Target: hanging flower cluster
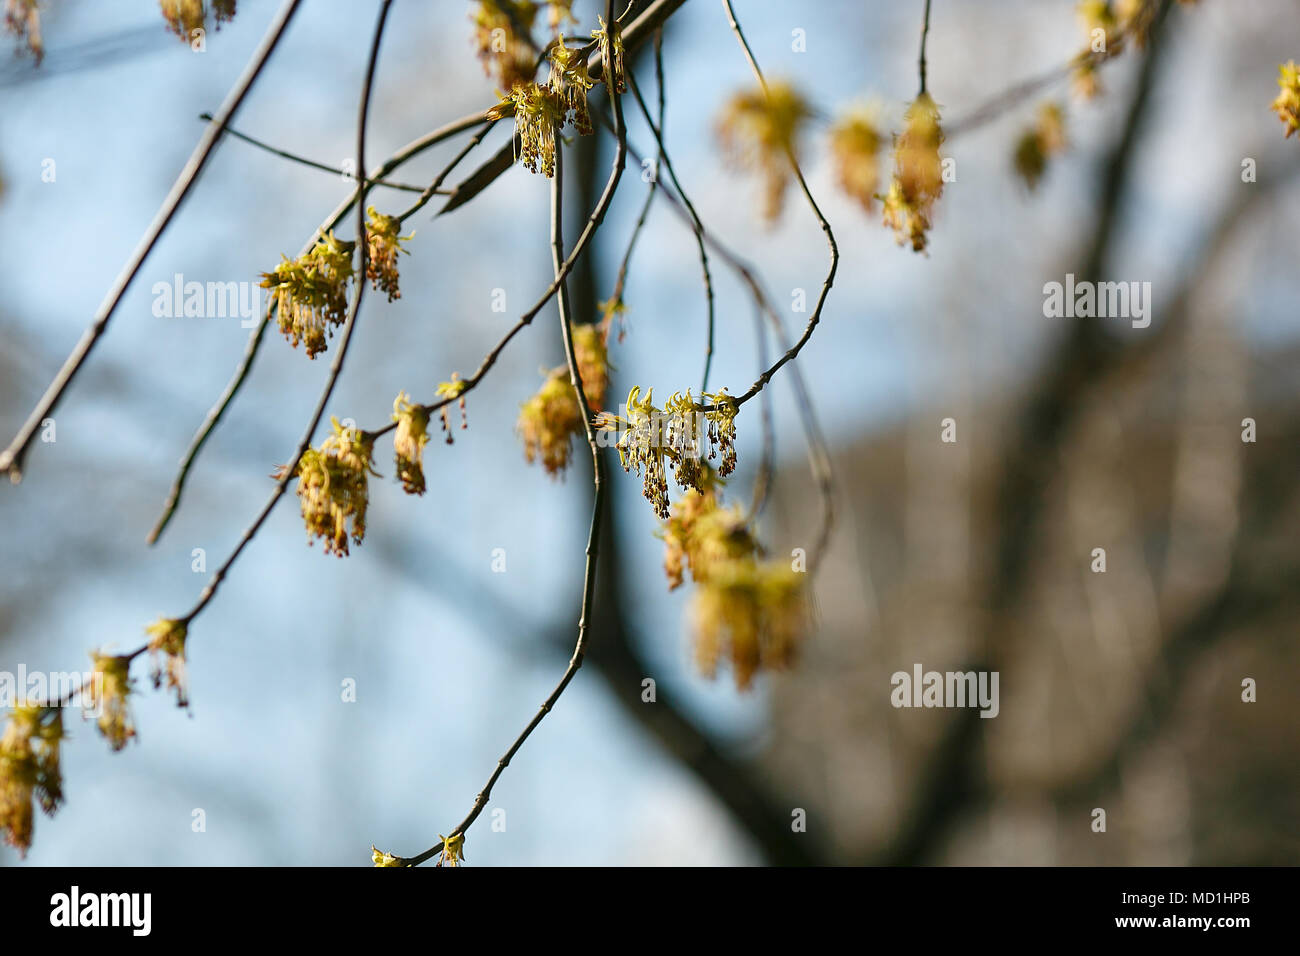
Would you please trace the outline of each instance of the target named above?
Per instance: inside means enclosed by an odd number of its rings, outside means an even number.
[[[690,391],[673,394],[662,411],[653,405],[653,389],[642,399],[639,385],[631,389],[625,407],[626,417],[605,413],[598,414],[596,424],[602,430],[619,434],[616,444],[624,471],[643,476],[643,494],[661,519],[669,517],[667,467],[672,466],[675,480],[681,488],[707,489],[709,470],[704,462],[706,446],[710,461],[723,454],[717,473],[724,478],[734,470],[736,462],[735,448],[737,403],[724,389],[716,393],[702,393],[699,405],[693,400]]]
[[[354,274],[353,258],[355,243],[338,240],[332,232],[321,237],[309,252],[295,260],[284,258],[272,273],[263,273],[262,287],[270,290],[276,305],[279,329],[295,348],[302,341],[310,359],[325,350],[333,329],[345,321],[348,309],[348,285]]]
[[[319,449],[309,448],[299,461],[296,472],[301,509],[309,539],[318,537],[323,539],[325,554],[349,555],[349,530],[353,542],[359,544],[363,541],[368,500],[368,476],[377,474],[372,467],[373,440],[358,429],[345,427],[332,418],[333,433],[324,440]]]
[[[107,739],[112,750],[119,751],[137,734],[129,706],[129,698],[133,690],[129,674],[130,658],[99,653],[92,653],[93,664],[91,681],[85,693],[87,709],[98,712],[97,726],[102,735]]]
[[[593,132],[586,95],[595,83],[588,74],[586,59],[577,48],[568,48],[562,35],[550,51],[551,72],[547,83],[528,82],[515,84],[487,114],[490,119],[497,120],[513,114],[520,143],[520,158],[525,168],[549,178],[554,175],[557,131],[569,124],[582,136]]]
[[[5,30],[12,34],[18,42],[25,43],[28,51],[33,54],[38,67],[43,59],[44,49],[40,27],[39,0],[5,0]]]
[[[880,110],[872,105],[863,105],[853,109],[838,120],[830,131],[830,147],[840,187],[858,202],[866,212],[871,213],[875,196],[878,191],[880,176],[877,157],[883,143],[880,127]]]
[[[423,471],[423,451],[430,438],[426,430],[431,413],[422,406],[411,403],[403,391],[395,399],[392,419],[398,424],[393,441],[396,464],[396,474],[407,494],[423,495],[426,489],[426,483]]]
[[[1035,188],[1045,171],[1050,158],[1064,151],[1067,145],[1063,107],[1056,103],[1047,103],[1040,107],[1034,125],[1025,131],[1016,146],[1013,158],[1014,168],[1031,190]]]
[[[530,82],[534,76],[536,59],[530,36],[539,8],[538,4],[529,0],[480,0],[471,11],[470,18],[474,26],[474,44],[485,73],[495,79],[500,88],[510,90],[517,85]]]
[[[580,135],[589,135],[593,132],[587,100],[588,91],[596,84],[589,76],[586,58],[578,48],[570,48],[565,45],[564,38],[560,36],[550,52],[551,65],[549,83],[550,90],[556,97],[562,125],[569,122]]]
[[[210,0],[206,3],[202,0],[160,0],[160,7],[169,31],[189,43],[195,30],[206,29],[208,17],[212,16],[215,29],[220,29],[221,24],[234,18],[238,0]]]
[[[789,82],[771,81],[766,87],[737,93],[725,105],[716,126],[718,137],[734,166],[757,171],[764,180],[763,217],[770,222],[779,217],[786,188],[791,177],[801,129],[812,113],[806,101]]]
[[[1295,61],[1289,61],[1279,67],[1278,87],[1282,90],[1273,102],[1271,107],[1285,127],[1285,137],[1288,138],[1300,128],[1300,70]]]
[[[440,833],[439,838],[443,844],[443,848],[437,866],[441,868],[444,864],[455,868],[465,859],[464,848],[465,838],[463,833],[455,833],[450,837],[443,837]]]
[[[63,802],[60,762],[60,745],[64,735],[61,709],[36,705],[17,706],[10,714],[4,733],[0,738],[0,830],[4,830],[6,842],[24,855],[31,844],[34,824],[34,802],[38,802],[46,815],[52,816]]]
[[[168,690],[176,691],[178,707],[188,706],[186,671],[185,644],[187,636],[187,625],[183,620],[160,618],[145,629],[150,638],[148,647],[153,663],[151,678],[155,689],[159,689],[165,680]]]
[[[620,94],[626,93],[624,47],[621,33],[610,29],[603,17],[597,16],[599,28],[591,33],[591,38],[597,41],[602,58],[603,69],[607,84]],[[609,77],[613,77],[613,82],[609,83]]]
[[[933,206],[943,190],[942,161],[939,150],[944,140],[938,106],[928,92],[919,95],[906,111],[904,131],[894,138],[894,172],[888,193],[883,196],[883,222],[894,230],[898,244],[910,243],[912,251],[923,252],[927,246]]]
[[[551,370],[539,391],[521,406],[517,429],[524,444],[525,457],[530,464],[540,458],[547,473],[553,477],[562,475],[572,460],[572,440],[585,434],[585,423],[566,365]],[[597,412],[603,406],[608,385],[608,357],[603,333],[596,325],[584,324],[572,329],[575,358],[589,408]]]
[[[715,676],[719,660],[725,655],[730,662],[738,689],[748,689],[757,671],[785,669],[792,664],[799,644],[808,630],[809,614],[805,589],[806,576],[780,561],[765,561],[741,509],[722,507],[720,486],[709,474],[703,491],[689,490],[674,505],[661,533],[665,542],[665,564],[670,590],[682,585],[687,569],[696,586],[690,610],[697,668],[707,677]]]
[[[372,862],[375,867],[403,867],[408,866],[401,859],[385,851],[381,851],[372,845]]]
[[[366,278],[372,282],[372,287],[386,293],[390,302],[401,297],[397,264],[398,253],[410,254],[400,245],[414,236],[400,236],[401,222],[397,217],[380,214],[372,206],[367,208],[368,221],[366,228],[368,250]]]
[[[463,394],[469,384],[460,378],[458,373],[452,373],[451,380],[439,384],[436,391],[437,396],[448,401],[457,400],[461,414],[462,421],[461,430],[467,429],[467,419],[466,402]],[[446,444],[453,444],[454,440],[446,404],[439,409],[442,430],[445,435]]]

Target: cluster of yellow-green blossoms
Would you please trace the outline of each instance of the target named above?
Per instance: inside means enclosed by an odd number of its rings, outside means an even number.
[[[459,866],[465,858],[464,848],[465,836],[461,833],[455,833],[450,837],[439,837],[443,844],[443,848],[437,866],[447,865],[453,867]]]
[[[615,442],[624,471],[643,476],[643,494],[661,519],[669,517],[667,470],[670,465],[678,486],[703,491],[708,487],[710,471],[703,459],[713,460],[723,455],[716,473],[724,478],[734,470],[736,463],[735,447],[737,403],[724,389],[716,393],[702,393],[699,404],[693,400],[690,391],[674,394],[660,411],[653,403],[653,389],[641,398],[640,386],[631,388],[625,407],[626,417],[608,413],[597,415],[597,428],[620,435]]]
[[[587,99],[588,93],[595,84],[589,75],[586,58],[577,48],[570,48],[565,45],[564,37],[560,36],[550,52],[551,65],[548,86],[557,99],[562,124],[569,122],[580,135],[590,135],[593,131]]]
[[[439,410],[442,430],[447,444],[454,444],[454,439],[447,409],[449,403],[453,400],[458,401],[462,421],[461,430],[467,429],[467,414],[464,393],[468,386],[467,382],[459,377],[458,373],[453,372],[450,381],[441,382],[436,389],[437,398],[446,401]]]
[[[161,688],[165,680],[167,690],[175,690],[178,706],[184,707],[188,705],[185,646],[187,635],[187,626],[185,622],[175,619],[159,618],[145,629],[150,638],[147,645],[153,662],[151,676],[155,690]]]
[[[789,667],[808,628],[809,615],[805,587],[806,576],[780,561],[766,561],[745,517],[738,507],[726,508],[721,503],[721,489],[709,473],[703,491],[689,490],[675,503],[662,531],[665,547],[665,568],[671,590],[681,586],[687,570],[696,586],[690,609],[696,665],[704,676],[715,677],[719,660],[725,655],[730,663],[738,689],[746,689],[760,670],[777,670]]]
[[[904,131],[894,138],[894,171],[888,192],[883,197],[883,223],[893,229],[899,246],[909,242],[913,251],[923,252],[927,246],[933,206],[943,190],[942,161],[939,151],[944,139],[938,106],[928,92],[919,95],[906,111]]]
[[[400,298],[398,260],[398,253],[410,254],[400,245],[413,237],[400,235],[401,221],[396,217],[377,213],[373,206],[367,208],[368,220],[366,230],[368,250],[366,273],[366,278],[371,281],[373,287],[387,294],[389,301]]]
[[[358,429],[345,427],[332,418],[333,433],[324,440],[319,449],[308,448],[297,465],[298,493],[309,540],[318,537],[323,540],[325,553],[346,556],[349,552],[349,537],[356,544],[363,542],[368,498],[368,476],[377,474],[371,467],[373,440]]]
[[[872,104],[854,107],[836,122],[830,132],[830,148],[840,186],[846,193],[857,201],[866,212],[871,212],[875,196],[878,192],[880,176],[877,158],[884,141],[880,129],[880,110]]]
[[[1278,85],[1281,91],[1271,106],[1285,127],[1285,137],[1288,138],[1300,128],[1300,69],[1294,61],[1289,61],[1279,67]]]
[[[431,413],[421,405],[411,403],[403,391],[394,401],[393,421],[398,424],[393,440],[397,477],[408,494],[423,495],[426,489],[426,482],[423,470],[423,452],[429,440],[427,428]]]
[[[319,239],[309,252],[295,260],[284,259],[271,273],[263,273],[262,287],[270,290],[276,305],[279,328],[295,348],[302,341],[310,359],[325,350],[333,328],[344,323],[348,310],[348,287],[354,273],[353,256],[356,243],[339,240],[331,232]]]
[[[1035,188],[1045,171],[1050,158],[1064,151],[1067,146],[1064,112],[1058,103],[1046,103],[1040,107],[1034,124],[1023,133],[1015,148],[1013,159],[1015,169],[1031,190]]]
[[[566,365],[552,370],[537,393],[521,405],[517,428],[523,442],[526,459],[530,463],[540,459],[547,473],[553,477],[563,474],[572,460],[572,439],[584,435],[585,425],[580,406]],[[575,358],[589,408],[597,412],[603,406],[608,385],[608,359],[604,335],[597,326],[587,324],[573,327],[573,338]]]
[[[626,92],[624,53],[624,47],[621,33],[610,29],[603,17],[598,16],[599,28],[591,33],[591,38],[597,41],[602,58],[603,72],[607,85],[620,94]]]
[[[1104,61],[1120,54],[1130,38],[1139,49],[1144,47],[1160,6],[1160,0],[1080,0],[1076,6],[1078,17],[1087,34],[1087,47],[1074,58],[1072,80],[1073,90],[1081,99],[1093,99],[1101,90],[1097,67]],[[1185,5],[1191,5],[1198,0],[1179,0]]]
[[[807,576],[792,569],[787,562],[749,559],[718,563],[699,584],[691,605],[697,667],[707,678],[715,675],[719,658],[726,652],[738,689],[746,690],[759,670],[787,670],[794,662],[801,639],[808,630],[809,611],[804,585]]]
[[[46,815],[52,816],[63,801],[60,761],[60,744],[64,735],[61,709],[37,705],[17,706],[10,714],[6,728],[0,739],[0,830],[4,830],[6,842],[24,855],[31,844],[34,824],[34,802],[38,802]]]
[[[404,867],[408,865],[401,859],[385,851],[381,851],[372,845],[372,862],[375,867]]]
[[[25,43],[27,50],[34,56],[37,66],[41,63],[44,53],[40,24],[39,0],[5,0],[5,30],[12,34],[19,43]]]
[[[558,131],[569,124],[582,136],[593,132],[586,95],[595,83],[589,76],[585,57],[575,48],[567,47],[561,35],[550,51],[550,76],[545,85],[530,81],[515,84],[487,114],[493,120],[513,115],[520,144],[520,159],[525,168],[548,178],[554,176],[556,140]]]
[[[86,708],[98,714],[97,725],[100,732],[107,740],[112,751],[120,751],[137,734],[129,705],[129,698],[133,690],[129,672],[130,658],[94,652],[91,656],[93,660],[91,680],[85,692]]]
[[[221,24],[234,18],[237,4],[236,0],[188,0],[160,0],[161,10],[170,32],[189,43],[195,30],[206,29],[208,17],[212,16],[215,28],[219,29]]]
[[[792,163],[796,161],[799,133],[812,112],[806,101],[789,82],[773,80],[767,87],[737,92],[725,105],[716,125],[717,133],[727,155],[735,166],[756,171],[762,177],[764,185],[763,217],[770,222],[780,215],[785,191],[793,171]]]
[[[472,9],[470,18],[474,26],[474,44],[479,58],[487,75],[494,77],[500,88],[508,90],[519,84],[530,82],[534,75],[536,59],[530,36],[540,6],[531,0],[480,0]]]

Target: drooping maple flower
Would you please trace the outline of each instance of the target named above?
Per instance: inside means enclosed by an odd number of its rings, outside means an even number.
[[[608,85],[620,94],[626,92],[624,53],[623,39],[615,24],[613,29],[607,24],[602,16],[598,16],[599,28],[591,33],[592,38],[598,42],[602,58],[603,70],[602,75]]]
[[[1067,145],[1063,110],[1058,103],[1045,103],[1039,110],[1034,125],[1025,131],[1018,142],[1013,157],[1014,167],[1030,189],[1034,189],[1044,173],[1050,158],[1064,151]]]
[[[206,3],[201,0],[160,0],[161,10],[169,31],[189,43],[195,30],[206,29],[208,17],[212,15],[214,28],[219,30],[222,23],[232,20],[235,15],[237,0],[212,0]]]
[[[919,95],[906,112],[904,129],[894,140],[894,169],[889,191],[883,198],[883,222],[894,230],[899,246],[910,242],[914,251],[923,252],[927,246],[933,206],[943,190],[943,163],[940,150],[944,137],[940,123],[939,107],[927,91]]]
[[[739,507],[725,508],[720,504],[720,484],[711,474],[705,479],[706,491],[688,489],[671,508],[670,516],[664,523],[661,535],[665,543],[665,569],[669,582],[669,590],[674,590],[684,582],[684,573],[689,571],[693,580],[699,582],[707,579],[714,568],[725,562],[752,557],[758,552],[758,545],[750,531],[748,522]]]
[[[43,61],[44,49],[40,26],[39,0],[5,0],[5,28],[21,43],[25,43],[27,50],[33,55],[37,66]]]
[[[449,837],[438,836],[444,845],[437,866],[447,865],[451,867],[457,867],[465,858],[464,848],[465,838],[463,833],[455,833]]]
[[[309,539],[318,537],[323,539],[325,554],[349,555],[349,532],[353,542],[359,544],[364,540],[368,499],[368,476],[379,474],[372,469],[373,438],[354,428],[346,428],[332,418],[333,433],[324,440],[319,449],[310,448],[303,454],[296,471],[301,509]]]
[[[375,867],[403,867],[407,865],[399,858],[385,851],[381,851],[372,845],[372,862]]]
[[[151,676],[155,690],[162,686],[165,679],[168,690],[175,690],[178,706],[184,707],[188,705],[186,670],[185,643],[187,636],[187,625],[183,620],[160,618],[146,628],[146,632],[150,637],[148,647],[153,663]]]
[[[401,297],[397,264],[399,253],[408,254],[400,244],[411,239],[412,235],[400,236],[401,222],[397,217],[380,214],[372,206],[367,209],[368,220],[366,229],[368,252],[365,277],[371,281],[372,287],[386,293],[390,302]]]
[[[723,389],[716,393],[702,393],[698,404],[692,399],[690,391],[674,394],[662,411],[653,405],[653,388],[642,400],[640,386],[634,386],[624,407],[626,417],[606,412],[597,416],[596,425],[601,431],[617,433],[616,447],[625,472],[643,475],[643,493],[660,519],[669,518],[667,467],[672,467],[675,480],[681,487],[704,491],[708,486],[708,469],[704,462],[706,446],[710,461],[723,453],[716,473],[724,478],[734,470],[736,463],[735,449],[737,402]]]
[[[467,420],[466,401],[463,395],[469,384],[460,378],[458,373],[453,372],[450,381],[440,382],[435,393],[440,398],[448,401],[457,400],[461,414],[462,423],[461,430],[467,429]],[[447,444],[453,444],[454,440],[447,410],[448,405],[444,404],[439,410],[442,430]]]
[[[1279,66],[1278,86],[1282,90],[1273,102],[1271,107],[1285,127],[1285,137],[1288,138],[1300,128],[1300,70],[1295,61],[1290,61]]]
[[[474,25],[474,44],[485,73],[494,77],[500,88],[509,91],[517,85],[530,82],[535,74],[536,58],[530,37],[538,10],[538,4],[529,0],[480,0],[471,11],[470,18]]]
[[[586,57],[579,52],[578,48],[568,48],[561,34],[550,52],[551,67],[549,85],[556,97],[561,118],[561,124],[570,123],[580,135],[590,135],[593,131],[587,100],[588,92],[595,84],[588,74]]]
[[[524,444],[525,456],[530,464],[540,458],[547,473],[553,477],[562,476],[572,459],[573,438],[584,436],[586,428],[567,366],[561,366],[551,370],[539,391],[521,406],[517,429]],[[608,384],[608,358],[603,334],[597,326],[586,324],[573,327],[573,338],[575,359],[589,408],[597,412],[603,405]]]
[[[810,616],[805,589],[806,576],[791,569],[785,561],[738,560],[718,562],[698,585],[691,606],[697,668],[707,677],[715,676],[719,660],[725,655],[730,663],[738,690],[748,689],[759,670],[785,670],[793,664],[799,644],[808,629]]]
[[[431,413],[422,406],[411,403],[403,391],[395,399],[393,417],[398,426],[393,441],[396,463],[396,474],[408,494],[423,495],[426,489],[426,483],[422,465],[424,449],[429,440],[427,427]]]
[[[727,102],[716,124],[717,134],[731,162],[737,167],[758,171],[764,182],[763,217],[770,222],[779,217],[785,191],[792,174],[792,162],[797,161],[799,133],[812,112],[806,101],[787,81],[771,81],[765,90],[761,88],[739,92]]]
[[[129,706],[129,698],[133,691],[132,682],[129,675],[130,657],[96,653],[91,654],[93,661],[91,680],[85,695],[87,709],[98,713],[97,725],[100,732],[108,741],[111,749],[116,752],[122,750],[129,741],[137,735]]]
[[[354,274],[353,255],[356,243],[339,240],[331,232],[319,239],[309,252],[295,260],[284,258],[271,273],[262,273],[261,286],[270,290],[275,302],[279,328],[295,348],[302,341],[310,359],[325,350],[333,329],[345,321],[348,310],[348,286]]]
[[[516,132],[520,141],[520,158],[525,168],[550,178],[554,175],[555,164],[556,132],[563,122],[566,111],[555,92],[550,86],[530,82],[515,85],[487,114],[488,118],[495,120],[511,115],[515,118]]]
[[[24,856],[31,845],[34,822],[34,802],[38,802],[46,815],[53,816],[63,801],[60,761],[60,744],[64,734],[61,709],[31,704],[15,707],[10,714],[4,733],[0,738],[0,830],[4,831],[6,841]]]
[[[871,212],[874,199],[879,187],[880,173],[877,158],[884,141],[880,131],[880,110],[874,106],[864,105],[855,108],[841,117],[830,130],[830,149],[841,188],[858,202],[866,212]]]

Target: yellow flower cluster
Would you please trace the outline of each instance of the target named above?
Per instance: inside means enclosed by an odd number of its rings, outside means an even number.
[[[119,751],[124,748],[128,741],[137,735],[129,707],[129,698],[133,690],[129,673],[130,657],[92,653],[93,664],[91,681],[85,695],[88,708],[99,713],[97,724],[99,731],[107,739],[112,750]]]
[[[0,829],[5,832],[6,842],[24,855],[31,844],[34,824],[34,798],[46,814],[52,816],[63,801],[60,761],[60,744],[64,735],[61,709],[36,705],[17,706],[11,713],[0,743]]]
[[[446,865],[453,867],[459,866],[465,858],[464,850],[465,836],[461,833],[455,833],[449,837],[438,836],[443,843],[443,849],[438,862],[439,867]]]
[[[222,23],[232,20],[236,13],[237,0],[211,0],[207,4],[201,0],[160,0],[161,11],[170,31],[188,43],[192,39],[193,31],[206,28],[208,16],[213,16],[215,29],[219,29]]]
[[[598,42],[602,58],[603,72],[607,84],[620,94],[626,92],[624,53],[624,47],[621,33],[611,30],[602,16],[598,16],[599,29],[592,31],[591,37]],[[609,82],[609,77],[613,77],[613,83]]]
[[[185,622],[174,619],[159,618],[145,629],[150,638],[148,646],[153,662],[151,677],[155,689],[161,688],[165,679],[167,689],[176,691],[178,706],[188,706],[186,671],[185,644],[187,636],[187,626]]]
[[[436,390],[436,394],[440,399],[453,400],[458,400],[462,421],[461,430],[467,429],[467,421],[466,402],[463,394],[467,387],[467,382],[461,379],[457,373],[453,372],[450,381],[440,382]],[[447,444],[453,444],[454,440],[445,403],[440,410],[441,427]]]
[[[809,617],[803,575],[780,561],[761,560],[760,549],[740,508],[723,508],[716,483],[710,477],[704,491],[688,490],[673,507],[662,533],[665,543],[665,564],[670,590],[682,585],[686,569],[697,586],[690,608],[697,667],[707,677],[715,676],[719,659],[725,654],[730,661],[738,689],[747,689],[757,671],[784,669],[792,664],[798,646],[807,630]]]
[[[526,169],[549,178],[554,175],[556,140],[557,131],[569,124],[582,136],[593,132],[586,96],[594,84],[588,73],[585,57],[581,55],[578,48],[568,48],[562,35],[550,51],[550,75],[547,83],[517,82],[487,114],[490,119],[497,120],[513,114],[520,143],[520,158]]]
[[[929,93],[921,93],[906,111],[904,131],[894,138],[894,172],[889,191],[883,198],[883,222],[894,230],[899,246],[910,242],[913,251],[922,252],[927,246],[933,206],[943,190],[942,161],[939,150],[944,139],[938,106]]]
[[[429,410],[420,405],[412,404],[404,391],[395,398],[393,420],[398,425],[393,440],[396,464],[396,474],[408,494],[422,495],[427,490],[422,461],[424,449],[429,439],[427,428],[430,416]]]
[[[724,389],[716,393],[702,393],[700,404],[694,401],[689,391],[674,394],[660,411],[653,403],[653,389],[642,400],[640,386],[631,388],[625,407],[626,417],[605,413],[598,414],[596,424],[603,431],[621,433],[616,443],[623,470],[643,476],[643,494],[661,519],[669,517],[667,466],[672,465],[675,479],[680,487],[704,491],[709,487],[710,473],[703,459],[706,445],[710,461],[723,454],[717,473],[724,478],[734,470],[736,463],[735,447],[737,403]]]
[[[44,50],[40,27],[39,0],[5,0],[5,29],[15,37],[17,41],[26,43],[27,50],[33,54],[37,65],[42,62]]]
[[[485,73],[494,77],[500,88],[508,90],[531,81],[535,71],[535,59],[530,36],[538,10],[538,4],[529,0],[480,0],[469,15],[474,27],[474,44]]]
[[[403,867],[407,865],[399,858],[385,851],[380,851],[372,845],[372,862],[375,867]]]
[[[357,429],[344,427],[333,418],[333,434],[324,440],[319,449],[309,448],[303,455],[295,472],[299,482],[297,491],[309,539],[317,537],[323,539],[325,553],[346,556],[349,552],[349,522],[352,542],[359,544],[363,541],[368,500],[368,476],[375,473],[370,465],[374,440]]]
[[[865,105],[854,108],[839,119],[830,131],[830,149],[841,188],[858,202],[866,212],[871,212],[879,184],[879,171],[877,157],[883,142],[880,130],[880,112],[875,106]]]
[[[398,253],[410,254],[400,245],[413,236],[400,236],[401,222],[397,217],[377,213],[373,206],[367,208],[368,220],[366,229],[368,250],[366,276],[375,288],[386,293],[390,302],[401,297],[397,264]]]
[[[738,92],[725,105],[716,125],[717,135],[734,166],[756,170],[764,180],[763,217],[770,222],[780,215],[785,191],[792,174],[801,129],[811,114],[810,106],[790,83],[783,81],[768,82],[766,92],[762,88]]]
[[[551,370],[539,391],[526,402],[522,403],[517,429],[523,441],[526,460],[531,463],[540,458],[547,473],[553,477],[561,475],[571,462],[573,437],[584,435],[585,426],[576,394],[571,383],[567,365]],[[597,411],[603,406],[608,385],[608,357],[603,333],[597,326],[586,324],[573,327],[574,353],[585,395],[590,409]]]
[[[345,321],[348,308],[348,285],[354,274],[353,257],[355,243],[338,240],[332,232],[319,239],[309,252],[295,260],[283,259],[273,272],[263,274],[262,287],[270,289],[276,305],[279,328],[295,348],[302,341],[310,359],[326,349],[328,334]]]
[[[551,65],[549,81],[550,91],[556,96],[562,124],[569,121],[580,135],[590,135],[593,131],[587,100],[588,91],[595,85],[588,73],[586,57],[576,48],[570,48],[565,45],[564,39],[561,35],[550,53]]]
[[[1285,137],[1288,138],[1300,128],[1300,69],[1294,61],[1279,66],[1278,86],[1282,90],[1272,104],[1272,108],[1286,128]]]
[[[1064,112],[1058,103],[1046,103],[1039,109],[1035,124],[1024,132],[1016,147],[1013,158],[1015,170],[1024,180],[1030,189],[1034,189],[1044,173],[1049,159],[1065,150],[1067,145]]]

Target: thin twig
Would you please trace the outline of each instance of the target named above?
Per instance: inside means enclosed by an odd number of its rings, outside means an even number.
[[[280,148],[231,128],[227,128],[226,134],[269,153],[307,167],[334,174],[346,179],[356,179],[355,175],[346,171],[341,167],[329,165]],[[424,191],[425,187],[385,180],[371,180],[370,186],[381,186],[395,190],[419,193]],[[206,112],[198,115],[200,120],[207,122],[213,119],[212,114]]]
[[[299,5],[300,0],[286,0],[249,63],[208,126],[137,247],[119,274],[86,330],[10,445],[0,455],[0,473],[7,473],[14,485],[21,481],[24,458],[37,431],[57,405],[93,347],[104,333],[124,294],[194,185],[220,139],[226,125],[236,113],[277,45]]]
[[[563,151],[557,147],[552,187],[551,242],[559,318],[571,382],[583,417],[585,433],[593,461],[593,511],[586,548],[583,591],[574,652],[559,682],[524,729],[501,758],[464,820],[456,826],[448,837],[463,836],[485,808],[495,784],[520,748],[558,701],[581,667],[585,656],[595,592],[595,581],[605,487],[603,462],[591,411],[579,372],[573,340],[566,280],[572,257],[565,259],[563,250],[562,205]],[[621,178],[626,160],[626,139],[619,95],[613,84],[606,83],[614,117],[615,159],[602,201],[612,197]],[[420,865],[443,850],[444,841],[440,841],[426,851],[401,862],[409,866]],[[617,29],[612,14],[613,0],[608,0],[606,21],[611,32]]]
[[[920,46],[919,61],[919,95],[924,95],[927,91],[927,71],[926,48],[930,23],[931,0],[925,0]]]

